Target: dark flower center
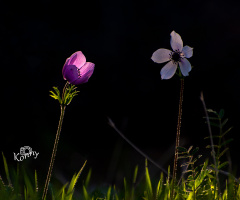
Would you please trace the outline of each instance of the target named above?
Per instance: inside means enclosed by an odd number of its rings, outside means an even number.
[[[183,57],[183,56],[182,52],[181,52],[177,50],[173,52],[172,52],[170,56],[171,56],[171,60],[176,63],[180,62]]]
[[[179,61],[181,57],[180,57],[179,53],[175,52],[174,52],[172,56],[173,61],[178,62]]]

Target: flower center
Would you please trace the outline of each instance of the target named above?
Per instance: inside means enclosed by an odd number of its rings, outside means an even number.
[[[182,51],[181,53],[179,50],[175,50],[177,51],[171,52],[170,57],[170,59],[175,63],[176,63],[180,62],[183,57]]]

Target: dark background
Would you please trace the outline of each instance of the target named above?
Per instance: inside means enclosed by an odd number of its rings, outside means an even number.
[[[204,113],[200,98],[200,92],[203,91],[207,107],[218,111],[223,107],[229,122],[226,128],[233,126],[233,130],[227,137],[235,140],[229,145],[235,169],[239,163],[238,157],[240,109],[240,66],[239,62],[240,28],[240,4],[233,1],[202,1],[198,0],[180,1],[143,0],[139,1],[130,0],[114,1],[52,1],[35,1],[1,2],[0,23],[1,90],[1,132],[0,149],[5,155],[10,165],[16,166],[17,162],[13,160],[13,152],[18,153],[21,146],[29,146],[40,153],[37,159],[29,158],[19,164],[29,166],[30,174],[35,168],[43,180],[46,175],[59,119],[60,109],[58,102],[49,97],[49,90],[56,85],[62,90],[65,83],[61,73],[64,62],[73,52],[81,50],[89,62],[95,63],[95,70],[88,83],[78,86],[80,93],[67,108],[62,128],[54,170],[55,177],[62,181],[67,180],[80,169],[84,161],[88,160],[86,171],[93,168],[93,180],[101,182],[111,182],[122,181],[124,175],[134,171],[135,164],[144,167],[144,158],[130,146],[108,125],[107,117],[111,118],[119,129],[138,147],[166,169],[168,165],[172,165],[176,132],[180,82],[176,76],[169,80],[161,80],[160,71],[164,64],[156,64],[150,59],[153,52],[159,48],[170,48],[170,34],[173,29],[182,36],[184,44],[194,48],[194,55],[189,60],[194,67],[185,82],[181,136],[182,145],[188,147],[192,145],[200,147],[201,152],[210,157],[210,152],[204,148],[211,142],[203,139],[209,135],[204,118]],[[152,170],[159,176],[159,170],[152,166]],[[214,133],[219,134],[215,128]]]

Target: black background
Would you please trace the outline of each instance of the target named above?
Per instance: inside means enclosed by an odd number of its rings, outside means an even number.
[[[55,177],[61,180],[68,180],[72,174],[80,169],[84,161],[88,160],[86,171],[93,167],[93,178],[100,182],[115,182],[134,169],[136,163],[144,168],[144,158],[131,147],[108,125],[107,117],[111,118],[119,129],[138,147],[166,169],[168,165],[172,165],[177,121],[180,81],[176,76],[169,80],[161,80],[160,71],[164,64],[156,64],[150,59],[153,52],[159,48],[170,48],[170,33],[174,30],[181,35],[184,44],[194,48],[193,57],[189,59],[193,67],[189,77],[185,78],[185,83],[181,137],[182,145],[188,147],[192,145],[199,146],[204,156],[210,156],[210,152],[204,148],[211,142],[203,139],[209,134],[203,118],[204,114],[199,92],[203,91],[207,107],[218,111],[223,107],[229,122],[227,127],[234,126],[233,131],[226,137],[235,139],[230,145],[230,149],[235,168],[239,163],[238,155],[240,110],[240,80],[239,53],[240,37],[239,12],[240,4],[233,1],[202,1],[198,0],[180,1],[136,1],[132,0],[112,1],[98,1],[35,1],[1,2],[0,23],[1,88],[1,135],[0,146],[9,163],[15,166],[17,162],[13,160],[13,152],[18,153],[21,146],[29,146],[39,153],[38,159],[29,158],[20,164],[29,164],[30,171],[36,169],[43,179],[46,175],[57,128],[60,111],[58,102],[49,97],[49,91],[54,85],[62,89],[65,83],[60,72],[65,61],[73,52],[81,50],[89,62],[95,63],[95,70],[88,83],[78,86],[80,93],[67,108],[62,128],[54,170]],[[155,167],[151,168],[159,173]]]

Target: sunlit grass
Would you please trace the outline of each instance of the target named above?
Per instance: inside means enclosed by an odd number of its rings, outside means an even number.
[[[199,162],[201,155],[198,154],[198,148],[191,147],[187,148],[183,147],[179,147],[179,159],[183,159],[185,163],[181,165],[185,168],[178,182],[174,186],[174,200],[209,200],[216,199],[221,200],[240,199],[240,193],[239,180],[234,177],[229,171],[224,171],[227,166],[227,161],[220,162],[220,158],[226,153],[227,140],[223,140],[223,136],[230,130],[228,128],[225,132],[220,130],[221,135],[218,136],[214,135],[213,138],[221,141],[214,147],[217,151],[216,157],[217,163],[217,174],[215,170],[216,167],[210,162],[211,158],[208,159],[203,162]],[[100,187],[90,191],[91,181],[91,169],[88,173],[86,177],[79,177],[86,163],[86,161],[77,174],[74,174],[70,182],[58,187],[50,184],[49,191],[50,195],[48,195],[46,199],[57,200],[93,200],[97,199],[112,200],[136,200],[140,199],[149,200],[166,200],[171,199],[172,184],[173,182],[170,173],[170,166],[168,169],[168,175],[166,176],[162,172],[157,179],[157,177],[152,177],[148,167],[148,162],[146,158],[145,165],[145,174],[144,179],[139,179],[138,174],[138,166],[134,169],[132,169],[132,178],[123,178],[122,183],[122,187],[117,188],[114,184],[107,187]],[[5,171],[0,178],[0,199],[13,200],[37,200],[41,199],[43,187],[43,184],[38,182],[38,176],[37,171],[33,171],[30,173],[26,173],[23,169],[19,169],[19,165],[14,169],[9,170],[6,159],[3,154],[3,163]],[[210,117],[211,120],[216,120],[221,117],[220,123],[224,117],[220,115],[223,111],[219,113],[210,110],[209,112],[218,117]],[[83,183],[81,187],[75,188],[77,181],[81,178]],[[73,192],[77,189],[81,196],[76,197]],[[221,174],[220,185],[215,183]],[[223,129],[223,122],[220,128]],[[222,151],[222,147],[225,147]]]

